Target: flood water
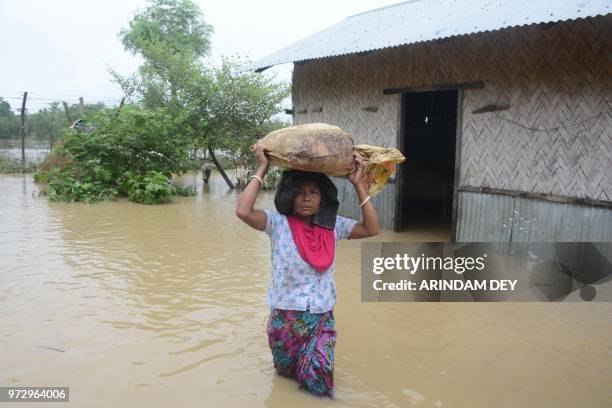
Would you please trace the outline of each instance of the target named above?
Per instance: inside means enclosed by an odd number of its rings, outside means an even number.
[[[271,265],[268,236],[243,224],[233,213],[239,192],[229,191],[220,177],[214,172],[210,186],[202,186],[200,175],[184,175],[183,182],[197,184],[197,197],[176,197],[167,205],[146,206],[121,201],[91,205],[51,203],[39,195],[31,175],[0,175],[0,386],[70,386],[70,406],[87,407],[129,406],[164,407],[216,406],[283,407],[371,406],[376,407],[604,407],[612,401],[612,303],[360,303],[360,241],[340,241],[336,262],[337,301],[335,312],[338,333],[335,368],[336,400],[319,399],[297,389],[297,383],[275,375],[265,333],[268,314],[266,294]],[[384,232],[370,240],[433,241],[447,238],[442,234]],[[256,207],[273,206],[273,192],[260,192]]]
[[[24,157],[27,162],[40,163],[48,154],[51,149],[48,141],[32,140],[26,140],[25,142]],[[9,161],[16,161],[21,160],[22,155],[21,144],[21,140],[13,139],[0,139],[0,160]]]

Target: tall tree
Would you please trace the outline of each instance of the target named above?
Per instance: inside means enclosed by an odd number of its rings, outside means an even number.
[[[135,75],[124,77],[112,70],[111,73],[127,94],[139,98],[145,107],[168,107],[172,110],[180,109],[181,103],[179,95],[186,78],[190,78],[201,70],[201,58],[207,56],[210,50],[210,37],[214,28],[203,21],[199,7],[190,0],[150,0],[148,7],[142,11],[138,12],[130,22],[128,28],[120,31],[119,37],[126,50],[142,57],[144,61]]]
[[[144,62],[133,76],[125,77],[111,70],[111,73],[127,95],[149,108],[164,107],[176,115],[186,118],[186,125],[181,128],[181,132],[187,132],[193,141],[193,147],[207,149],[221,174],[230,188],[234,187],[215,157],[215,149],[224,149],[234,152],[255,138],[261,125],[281,110],[280,103],[289,93],[289,85],[275,82],[273,77],[245,71],[246,62],[237,57],[223,60],[220,66],[206,65],[203,59],[209,52],[212,27],[203,21],[199,8],[189,0],[152,0],[145,10],[137,13],[127,29],[121,31],[120,38],[126,50],[143,58]]]

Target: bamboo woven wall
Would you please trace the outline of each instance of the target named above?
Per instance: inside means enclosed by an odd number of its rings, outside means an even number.
[[[601,17],[563,22],[550,26],[532,26],[464,36],[458,38],[381,50],[364,55],[352,55],[311,61],[294,67],[293,88],[294,124],[317,122],[335,124],[354,134],[357,142],[385,146],[397,146],[399,127],[400,95],[383,95],[382,89],[394,87],[429,86],[481,80],[485,88],[464,90],[461,144],[460,186],[487,187],[611,201],[612,197],[612,67],[610,61],[612,30],[612,14]],[[499,112],[472,114],[473,110],[492,103],[507,103],[511,108]],[[363,111],[363,107],[378,107],[378,112]],[[549,130],[533,131],[524,127]]]

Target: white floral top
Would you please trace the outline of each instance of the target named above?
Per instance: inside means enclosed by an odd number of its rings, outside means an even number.
[[[317,271],[302,258],[294,241],[288,222],[287,217],[281,214],[275,208],[265,209],[267,220],[265,232],[270,236],[271,250],[272,272],[268,294],[268,304],[273,308],[304,311],[309,310],[313,313],[321,313],[331,310],[336,300],[336,290],[334,278],[334,261],[328,270],[322,273]],[[334,231],[336,241],[347,238],[354,226],[359,221],[337,215]]]

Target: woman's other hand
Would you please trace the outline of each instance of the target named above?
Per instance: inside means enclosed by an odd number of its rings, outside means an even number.
[[[365,164],[363,158],[354,152],[354,170],[347,177],[354,187],[357,194],[358,203],[364,203],[362,206],[363,221],[355,224],[347,239],[355,239],[371,237],[378,234],[380,229],[376,212],[368,195],[370,184],[365,173]]]
[[[363,159],[356,153],[354,153],[354,168],[352,172],[347,175],[348,180],[357,188],[362,186],[366,191],[370,188],[367,184],[367,180],[364,169],[365,167]]]

